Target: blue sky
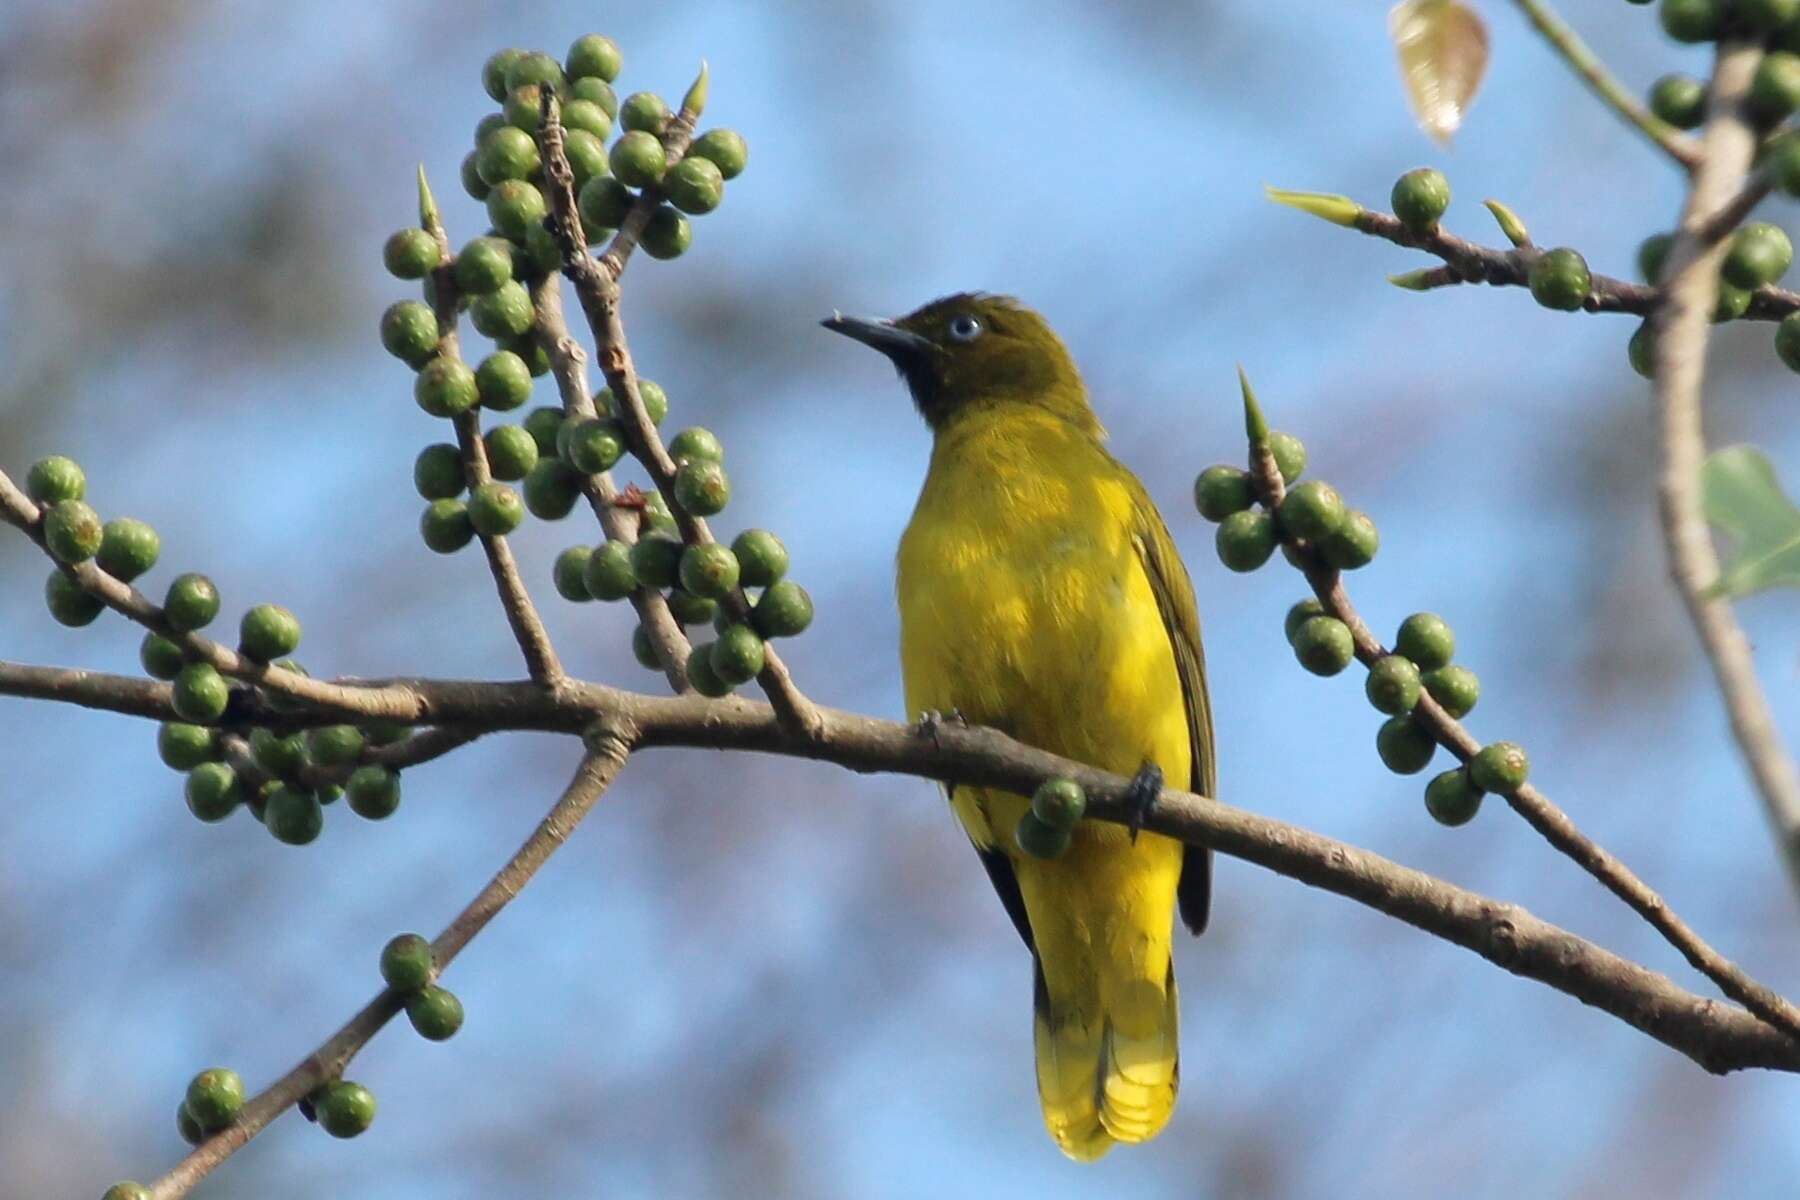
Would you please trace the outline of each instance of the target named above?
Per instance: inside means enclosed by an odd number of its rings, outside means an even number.
[[[0,132],[37,149],[0,264],[23,287],[0,303],[0,353],[53,371],[0,407],[0,467],[15,473],[46,452],[79,457],[101,512],[151,519],[166,546],[150,590],[186,568],[215,575],[230,617],[266,598],[300,614],[314,673],[515,677],[521,670],[477,554],[438,559],[417,543],[411,457],[440,436],[373,335],[379,311],[405,290],[379,271],[381,239],[411,219],[413,166],[425,161],[461,240],[485,225],[454,179],[484,99],[477,71],[495,45],[561,48],[595,25],[625,47],[625,86],[679,95],[703,55],[714,72],[709,118],[748,137],[752,164],[676,263],[634,262],[625,307],[640,368],[670,391],[673,425],[705,424],[725,439],[737,497],[722,526],[778,529],[821,613],[786,657],[820,701],[899,716],[891,563],[930,445],[891,371],[815,326],[831,308],[888,314],[965,287],[1015,293],[1048,314],[1080,360],[1115,448],[1161,503],[1194,576],[1207,633],[1224,797],[1525,905],[1705,991],[1656,937],[1497,804],[1459,831],[1425,818],[1419,784],[1382,771],[1358,678],[1314,679],[1291,663],[1280,620],[1302,586],[1279,562],[1249,577],[1224,571],[1186,497],[1195,470],[1242,455],[1234,366],[1246,365],[1275,423],[1305,438],[1315,466],[1379,521],[1384,550],[1351,590],[1379,632],[1418,608],[1445,613],[1485,688],[1471,728],[1526,744],[1540,785],[1732,957],[1775,987],[1799,991],[1794,906],[1659,557],[1645,386],[1624,365],[1628,320],[1547,313],[1515,289],[1405,294],[1383,282],[1416,257],[1267,204],[1263,184],[1341,191],[1378,205],[1403,169],[1440,165],[1455,189],[1451,228],[1493,242],[1483,197],[1512,204],[1542,243],[1579,246],[1598,270],[1629,275],[1637,240],[1672,221],[1677,175],[1596,106],[1507,5],[1487,3],[1495,54],[1488,84],[1452,150],[1428,143],[1405,111],[1379,5],[1272,6],[1223,0],[1194,6],[962,4],[197,6],[131,72],[119,116],[63,135],[27,89],[0,85]],[[1237,862],[1219,866],[1214,931],[1179,948],[1186,1087],[1165,1136],[1086,1169],[1062,1161],[1041,1129],[1030,1071],[1028,965],[960,834],[928,786],[779,761],[662,751],[632,764],[593,820],[449,973],[470,1018],[444,1047],[390,1029],[352,1067],[382,1103],[372,1134],[341,1145],[287,1116],[200,1193],[300,1196],[348,1186],[400,1200],[484,1195],[1087,1196],[1771,1194],[1799,1168],[1800,1091],[1784,1076],[1714,1078],[1616,1022],[1376,915]],[[21,1096],[0,1122],[0,1193],[96,1195],[113,1177],[157,1174],[180,1155],[170,1112],[193,1070],[224,1062],[257,1087],[288,1067],[373,991],[378,947],[400,929],[438,930],[527,833],[575,763],[575,746],[540,736],[494,738],[408,776],[401,814],[374,826],[335,810],[318,845],[288,849],[245,820],[201,827],[154,756],[154,731],[120,718],[0,700],[0,1060]],[[0,544],[0,657],[132,671],[138,639],[115,618],[69,632],[41,613],[42,565],[17,538]],[[1792,478],[1800,457],[1767,327],[1723,332],[1708,424],[1717,440],[1754,438]],[[596,535],[576,519],[524,529],[517,547],[566,661],[584,676],[654,688],[629,655],[624,610],[562,604],[547,586],[555,552]],[[57,268],[89,213],[115,271],[242,239],[242,279],[114,296]],[[1635,87],[1705,56],[1663,43],[1650,13],[1590,0],[1566,8]],[[1742,605],[1780,721],[1797,731],[1791,596]],[[103,18],[30,1],[0,22],[0,39]],[[273,193],[291,222],[246,234],[229,215]]]

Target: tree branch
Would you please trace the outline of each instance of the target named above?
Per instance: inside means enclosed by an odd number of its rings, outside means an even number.
[[[1701,407],[1710,314],[1715,303],[1723,242],[1708,245],[1703,238],[1716,213],[1731,206],[1756,153],[1757,139],[1741,108],[1762,52],[1754,43],[1722,42],[1716,59],[1702,162],[1695,173],[1665,270],[1665,298],[1656,318],[1654,393],[1662,453],[1659,487],[1660,513],[1671,577],[1684,602],[1715,675],[1736,740],[1753,777],[1794,885],[1800,889],[1800,774],[1782,742],[1757,678],[1751,649],[1728,600],[1710,593],[1721,569],[1703,513],[1700,474],[1705,452]]]
[[[1622,119],[1667,153],[1678,164],[1691,172],[1700,162],[1700,148],[1694,140],[1648,111],[1607,69],[1598,57],[1543,0],[1515,0],[1516,5],[1551,46],[1602,101]]]
[[[1755,1066],[1800,1072],[1800,1044],[1754,1013],[1695,996],[1667,979],[1512,906],[1466,890],[1345,843],[1193,794],[1164,792],[1143,827],[1194,844],[1203,844],[1346,897],[1468,948],[1513,972],[1543,982],[1625,1020],[1715,1072]],[[678,746],[757,751],[829,762],[860,772],[888,772],[1029,794],[1046,778],[1073,777],[1089,791],[1091,816],[1120,823],[1130,819],[1128,780],[1025,745],[994,730],[941,725],[930,731],[822,707],[817,737],[790,729],[771,706],[739,698],[655,697],[573,680],[553,698],[533,684],[415,680],[387,685],[417,691],[421,705],[465,731],[532,730],[575,733],[599,721],[631,733],[634,747]],[[65,701],[120,700],[103,706],[154,717],[173,714],[150,710],[166,686],[87,672],[64,672],[58,688],[45,687],[44,668],[8,669],[0,663],[0,689]],[[1706,946],[1705,963],[1759,1003],[1772,993]],[[1364,653],[1373,639],[1364,626],[1357,640]],[[1651,893],[1653,908],[1667,911]]]
[[[186,1158],[151,1186],[152,1200],[178,1200],[280,1115],[325,1083],[338,1078],[355,1055],[405,1006],[403,996],[385,988],[337,1031],[284,1076],[246,1102],[234,1122],[198,1145]],[[588,738],[589,749],[570,784],[531,836],[432,944],[434,962],[440,971],[515,897],[597,803],[626,760],[630,747],[626,733],[605,727]]]

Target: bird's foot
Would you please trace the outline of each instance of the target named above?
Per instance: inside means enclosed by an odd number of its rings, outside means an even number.
[[[941,748],[939,733],[945,724],[951,724],[961,727],[966,727],[968,723],[958,709],[952,708],[946,711],[930,710],[924,713],[915,725],[915,732],[922,737],[931,737],[934,747]]]
[[[1156,804],[1163,787],[1164,773],[1160,767],[1151,762],[1145,762],[1133,777],[1126,792],[1125,801],[1128,813],[1127,825],[1131,840],[1134,844],[1142,826]]]

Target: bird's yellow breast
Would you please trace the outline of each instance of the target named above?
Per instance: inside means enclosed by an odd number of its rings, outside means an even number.
[[[1176,660],[1136,541],[1144,521],[1122,468],[1090,437],[1051,414],[1024,404],[970,413],[939,432],[926,483],[898,554],[898,589],[907,705],[911,715],[955,709],[972,722],[997,726],[1026,742],[1128,775],[1148,760],[1163,766],[1170,787],[1188,787],[1191,755]]]

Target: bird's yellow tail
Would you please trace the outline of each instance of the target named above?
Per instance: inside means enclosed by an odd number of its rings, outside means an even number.
[[[1077,1161],[1092,1161],[1104,1155],[1115,1142],[1138,1143],[1154,1137],[1166,1123],[1175,1104],[1179,1081],[1177,992],[1171,961],[1161,982],[1149,979],[1102,980],[1097,1005],[1053,994],[1040,964],[1035,964],[1034,1023],[1037,1075],[1045,1124],[1063,1152]]]

